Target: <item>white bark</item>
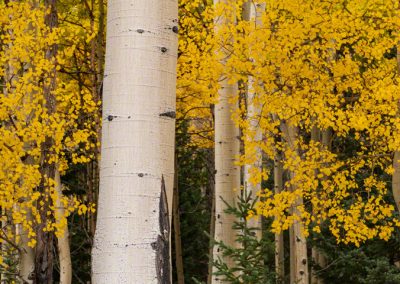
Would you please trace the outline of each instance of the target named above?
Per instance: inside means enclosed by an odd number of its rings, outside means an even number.
[[[15,233],[19,240],[18,245],[20,249],[18,256],[19,257],[18,262],[19,277],[27,284],[33,283],[33,275],[35,268],[35,258],[34,249],[29,246],[28,244],[30,240],[28,236],[28,232],[24,229],[22,224],[15,224]],[[18,70],[14,69],[13,64],[10,63],[6,69],[6,81],[9,82],[11,87],[15,87],[19,79]],[[26,220],[31,223],[33,219],[32,213],[30,209],[26,208]],[[22,210],[18,204],[14,204],[13,209],[17,211]],[[7,88],[4,88],[4,94],[6,97],[14,94],[8,94]],[[10,50],[14,49],[12,43],[8,43],[8,49]],[[32,162],[32,158],[28,157],[26,163],[31,164]],[[32,98],[30,93],[27,97],[29,103]],[[13,30],[6,31],[13,37]],[[29,121],[29,116],[27,116],[26,120]],[[29,65],[25,67],[27,69],[31,66]],[[1,277],[1,279],[5,279],[8,277]],[[2,224],[2,228],[7,226]],[[27,151],[29,150],[26,146],[25,149]],[[23,70],[24,73],[27,70]],[[29,200],[23,200],[26,202]],[[17,2],[15,1],[9,1],[12,2]]]
[[[291,259],[291,283],[305,284],[309,284],[308,260],[307,253],[307,244],[306,239],[302,231],[302,225],[301,221],[295,220],[290,233],[290,247],[291,251],[290,255]],[[286,142],[291,149],[297,152],[296,140],[298,135],[298,130],[296,127],[286,124],[283,125],[283,130]],[[295,202],[293,206],[292,213],[295,216],[301,216],[301,212],[299,211],[298,207],[303,205],[303,197],[298,197]],[[296,184],[291,185],[291,192],[296,190]],[[290,177],[292,180],[295,176],[295,172],[290,172]]]
[[[254,99],[256,96],[254,89],[254,78],[251,76],[248,77],[247,98],[247,117],[250,121],[250,130],[255,132],[254,141],[262,141],[262,133],[258,123],[261,111],[261,107],[254,103]],[[255,185],[250,182],[251,176],[249,171],[253,168],[257,168],[260,172],[262,169],[262,154],[260,149],[256,149],[256,162],[250,165],[244,165],[244,188],[247,193],[251,193],[252,198],[256,198],[256,193],[261,190],[261,182]],[[265,10],[265,3],[261,3],[257,4],[251,1],[245,3],[244,8],[244,19],[248,21],[254,21],[256,26],[260,26],[261,22],[260,18],[261,16],[260,12]],[[256,229],[256,236],[259,241],[262,237],[262,219],[258,216],[248,219],[248,226]]]
[[[98,215],[93,253],[93,283],[170,283],[169,232],[169,223],[172,201],[173,184],[175,101],[177,48],[177,0],[113,0],[108,3],[106,67],[104,79],[103,120],[100,172],[100,187]],[[166,197],[170,198],[167,205]]]
[[[234,164],[236,155],[238,155],[240,148],[238,136],[240,132],[231,119],[231,111],[235,106],[228,102],[229,98],[237,91],[237,87],[223,83],[219,93],[220,97],[215,109],[215,163],[216,173],[215,178],[216,182],[215,187],[215,219],[215,241],[223,241],[226,245],[237,247],[235,240],[236,232],[232,227],[236,218],[232,215],[224,212],[227,208],[223,200],[233,206],[237,201],[237,195],[240,194],[240,168]],[[215,261],[219,257],[230,267],[234,266],[232,259],[224,258],[219,248],[215,246],[213,252],[213,258]],[[212,283],[222,283],[218,276],[213,275]]]
[[[19,255],[19,275],[23,281],[27,284],[33,283],[32,273],[34,272],[34,261],[35,257],[33,248],[29,247],[28,244],[30,240],[28,237],[28,232],[22,228],[22,224],[16,224],[16,235],[20,237],[20,241],[19,246],[20,250]],[[30,212],[27,212],[27,220],[32,220],[32,216]]]
[[[235,163],[236,157],[240,152],[239,129],[232,120],[231,115],[233,111],[237,108],[237,105],[230,103],[229,100],[238,93],[237,84],[229,84],[226,78],[220,84],[219,97],[218,102],[215,106],[215,168],[216,172],[215,179],[215,241],[222,241],[227,245],[233,247],[238,247],[235,242],[236,232],[232,227],[236,218],[232,215],[224,212],[227,208],[223,200],[233,206],[237,200],[237,195],[240,194],[240,168]],[[219,258],[230,267],[234,266],[233,260],[222,256],[222,252],[218,246],[214,246],[213,253],[213,259],[216,260]],[[217,18],[216,23],[216,32],[223,25],[228,23],[228,19],[222,16]],[[211,284],[224,283],[221,278],[213,274]],[[214,5],[222,2],[227,3],[227,1],[214,0]],[[227,53],[224,59],[227,60]],[[213,267],[213,273],[216,271]],[[226,51],[224,47],[220,47]]]
[[[59,256],[60,270],[60,284],[68,284],[72,283],[72,267],[70,250],[68,225],[67,224],[61,236],[57,236],[57,244]],[[63,197],[61,180],[59,171],[57,169],[55,172],[55,191],[57,195],[56,206],[56,214],[58,222],[65,215],[65,209],[64,205],[62,201]]]
[[[284,262],[284,238],[283,231],[279,233],[275,234],[275,268],[276,274],[278,278],[276,283],[281,283],[282,279],[284,279],[285,275]],[[276,156],[274,162],[274,190],[275,194],[279,194],[283,189],[283,171],[282,156],[280,152],[276,149]]]

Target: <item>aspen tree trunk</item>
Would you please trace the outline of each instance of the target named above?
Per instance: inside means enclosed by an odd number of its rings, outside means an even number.
[[[392,191],[395,203],[398,210],[399,212],[400,210],[400,151],[395,151],[393,160],[393,164],[394,172],[392,178]],[[400,76],[400,43],[398,43],[397,50],[397,58],[398,76]],[[400,112],[400,102],[398,102],[398,107],[399,111],[397,112]]]
[[[50,284],[54,282],[53,279],[53,233],[44,231],[48,218],[46,210],[40,210],[41,223],[37,227],[37,244],[35,250],[35,283],[46,284]],[[52,148],[53,142],[52,137],[47,137],[42,145],[42,155],[40,163],[41,167],[42,180],[43,188],[46,188],[47,179],[54,179],[55,175],[55,164],[47,164],[47,150]],[[47,110],[47,114],[51,116],[56,110],[56,100],[52,93],[56,86],[56,76],[57,72],[55,67],[47,75],[48,79],[43,88],[45,100],[45,106]],[[44,4],[50,11],[46,16],[45,20],[46,24],[51,30],[58,26],[58,16],[56,8],[56,0],[45,0]],[[54,44],[54,45],[48,47],[45,56],[47,60],[50,60],[57,56],[58,46]],[[43,208],[50,207],[51,205],[49,196],[42,196],[38,203],[43,202],[44,204]],[[43,192],[48,195],[49,193]]]
[[[223,212],[228,208],[223,201],[231,205],[235,204],[237,200],[237,196],[240,192],[240,168],[235,163],[235,158],[240,152],[239,129],[234,123],[231,118],[231,114],[238,107],[228,101],[237,94],[238,90],[237,84],[229,84],[226,78],[220,83],[219,98],[215,108],[215,168],[216,172],[215,179],[215,238],[217,242],[222,241],[227,245],[233,247],[238,245],[235,243],[236,233],[232,227],[236,219],[233,215]],[[234,263],[232,259],[224,257],[218,246],[214,246],[213,251],[213,259],[216,260],[219,258],[230,267],[234,267]],[[222,16],[218,17],[215,22],[216,33],[222,25],[229,24],[229,17]],[[233,1],[225,0],[214,0],[215,5],[222,3],[235,5]],[[215,284],[223,282],[219,276],[213,275],[211,283]],[[223,65],[228,56],[223,46],[221,52],[226,56],[221,63]],[[214,267],[213,273],[216,271]]]
[[[322,144],[327,150],[331,151],[332,149],[332,129],[326,129],[322,131]],[[318,264],[321,268],[325,268],[327,264],[326,256],[323,253],[319,252],[318,255]],[[319,283],[317,284],[324,284],[324,282],[322,278],[319,278]]]
[[[20,236],[20,241],[18,245],[20,249],[19,254],[19,277],[23,280],[25,284],[32,284],[34,279],[34,275],[33,274],[35,270],[35,253],[33,248],[28,245],[30,240],[28,236],[28,231],[24,230],[22,224],[16,224],[16,236]],[[28,209],[26,217],[27,221],[33,221],[32,211]],[[28,157],[26,161],[28,163],[32,163],[32,157]]]
[[[394,172],[392,178],[392,190],[395,203],[398,211],[400,211],[400,153],[399,151],[395,151],[393,160],[393,164]]]
[[[254,100],[256,96],[255,92],[253,88],[254,80],[252,76],[249,76],[248,80],[247,95],[247,117],[250,121],[250,126],[251,130],[256,132],[254,139],[257,141],[262,141],[262,135],[261,130],[258,124],[260,113],[261,112],[260,107],[255,105]],[[257,149],[256,156],[257,156],[255,164],[249,165],[244,165],[244,189],[247,193],[251,193],[252,198],[256,197],[257,192],[261,190],[261,182],[255,185],[250,182],[251,177],[249,172],[251,168],[257,168],[260,172],[262,169],[262,154],[260,149]],[[257,26],[261,26],[260,12],[265,10],[265,3],[261,3],[257,4],[251,1],[245,3],[243,9],[244,13],[244,19],[253,22]],[[257,216],[250,219],[247,223],[252,228],[256,228],[256,236],[259,241],[262,237],[262,218]]]
[[[172,197],[173,184],[175,102],[177,45],[177,0],[113,0],[108,3],[106,67],[104,78],[103,107],[103,121],[100,172],[100,188],[96,231],[92,254],[93,266],[92,282],[112,284],[123,283],[170,283],[170,211],[172,200],[167,201],[167,196]]]
[[[284,241],[283,232],[275,234],[275,268],[276,274],[278,278],[276,283],[281,283],[285,276],[284,261]],[[280,193],[283,189],[283,173],[282,156],[280,151],[276,150],[276,154],[274,162],[274,188],[275,194]]]
[[[311,132],[311,140],[315,142],[320,142],[320,131],[318,127],[316,126],[314,126]],[[317,248],[313,247],[312,248],[312,259],[314,262],[315,263],[319,265],[319,256],[320,254]],[[315,269],[311,269],[311,284],[319,284],[319,278],[314,270]],[[316,176],[318,173],[316,170],[314,174]]]
[[[177,284],[185,284],[184,277],[183,265],[182,254],[181,232],[180,223],[179,200],[178,174],[177,158],[175,158],[175,175],[174,182],[173,205],[173,221],[174,229],[175,251],[175,262],[177,277]]]
[[[293,229],[291,232],[290,240],[291,248],[291,257],[292,259],[293,256],[294,260],[291,259],[291,270],[295,272],[290,276],[295,278],[293,280],[291,277],[291,283],[308,284],[309,282],[308,262],[307,255],[307,246],[306,239],[302,231],[302,222],[295,220],[293,225]],[[293,150],[297,152],[296,140],[298,135],[298,129],[295,127],[284,123],[284,133],[286,141],[289,147]],[[300,216],[300,212],[297,207],[303,205],[303,200],[300,196],[294,203],[293,211],[293,215]],[[292,180],[295,176],[295,172],[290,172],[290,177]],[[296,191],[296,185],[291,185],[291,191]]]
[[[233,247],[237,246],[235,243],[236,232],[232,227],[236,218],[232,215],[224,212],[227,208],[224,201],[231,205],[235,204],[237,200],[237,196],[240,192],[240,171],[239,167],[235,165],[235,158],[239,153],[239,141],[238,137],[239,133],[238,129],[231,120],[231,112],[235,106],[229,104],[229,98],[237,91],[236,87],[226,83],[221,86],[219,101],[216,106],[215,117],[216,117],[215,132],[215,163],[216,173],[215,196],[215,241],[222,241],[227,245]],[[234,262],[230,259],[223,257],[219,248],[215,246],[213,252],[213,258],[215,261],[219,257],[230,267],[234,267]],[[213,276],[212,283],[223,283],[217,276]]]
[[[70,249],[68,223],[63,231],[62,235],[57,237],[57,242],[59,258],[60,268],[60,284],[72,284],[72,267]],[[55,175],[55,191],[57,196],[56,205],[56,213],[57,219],[62,218],[65,214],[65,209],[64,205],[62,201],[63,197],[61,180],[59,171],[56,168]]]
[[[96,39],[92,39],[92,54],[91,61],[92,71],[95,75],[92,84],[92,92],[94,100],[96,103],[102,100],[104,65],[105,39],[105,4],[103,0],[96,1],[92,0],[92,7],[94,6],[93,1],[97,3],[99,16],[98,17],[97,30],[98,30]],[[100,150],[100,146],[96,147],[95,158],[87,166],[88,202],[97,204],[98,196],[99,158]],[[88,226],[91,237],[93,237],[95,233],[96,219],[96,213],[90,212],[88,215]],[[96,119],[97,127],[96,126],[97,141],[101,141],[101,126],[100,119]],[[91,20],[91,25],[95,24],[94,16]]]
[[[289,228],[289,237],[290,261],[289,259],[290,267],[290,283],[297,283],[296,277],[297,271],[296,260],[297,256],[296,247],[295,236],[294,232],[294,228],[293,226]]]
[[[97,104],[101,99],[101,83],[103,60],[103,51],[104,21],[104,3],[100,0],[97,4],[99,11],[99,17],[97,26],[98,30],[97,36],[91,40],[90,71],[92,74],[91,79],[92,97]],[[86,166],[87,197],[88,203],[97,203],[96,195],[97,184],[95,179],[98,168],[96,159],[97,159],[100,151],[97,146],[98,151],[95,155],[95,159],[89,162]],[[90,30],[93,34],[95,30],[95,0],[91,0],[90,6],[87,0],[85,0],[85,5],[90,17]],[[95,227],[95,213],[89,211],[87,215],[88,229],[91,237],[94,237]],[[97,126],[96,129],[98,139],[100,139],[101,124],[99,120],[96,116],[95,122]]]
[[[211,284],[212,280],[213,265],[212,264],[213,258],[212,260],[213,254],[213,244],[215,236],[215,200],[215,154],[213,148],[208,151],[207,157],[209,170],[211,174],[211,178],[209,182],[210,190],[210,208],[211,206],[210,213],[210,229],[209,233],[210,239],[208,267],[208,271],[207,284]],[[215,123],[215,121],[213,121],[213,126]],[[213,113],[213,118],[214,116],[214,111]]]
[[[35,260],[34,249],[29,246],[28,244],[30,240],[28,236],[28,232],[23,228],[22,224],[15,224],[15,234],[19,239],[18,246],[20,250],[18,252],[18,264],[19,278],[27,284],[32,284],[34,279],[33,275],[35,268]],[[8,67],[8,75],[9,79],[7,80],[10,84],[10,86],[14,86],[15,82],[18,81],[18,76],[19,70],[15,70],[10,63]],[[27,221],[32,221],[33,219],[31,210],[27,208],[26,217]],[[28,157],[24,163],[31,164],[32,162],[32,158]],[[15,211],[20,211],[20,206],[16,204],[14,207]],[[27,121],[29,121],[29,117],[27,117]],[[25,203],[29,200],[24,200]],[[10,45],[9,48],[13,48]],[[27,70],[23,70],[24,73]],[[11,33],[13,31],[8,31]],[[28,98],[31,99],[31,97]]]
[[[394,152],[393,162],[393,166],[394,172],[392,176],[392,191],[397,210],[400,211],[400,154],[399,150]],[[395,263],[396,267],[400,268],[400,262],[396,261]]]
[[[311,140],[312,140],[316,142],[321,142],[322,146],[325,150],[331,150],[331,143],[332,133],[330,129],[321,130],[316,127],[313,128],[311,135]],[[326,258],[324,254],[320,252],[317,248],[312,248],[312,258],[315,263],[320,267],[323,268],[326,266]],[[324,284],[324,283],[323,279],[317,276],[315,272],[315,271],[312,270],[311,279],[311,283],[314,284]]]
[[[29,246],[28,244],[30,240],[28,236],[28,232],[24,229],[22,224],[15,224],[15,236],[20,240],[17,244],[19,248],[18,255],[18,270],[20,279],[27,284],[33,283],[33,274],[35,267],[35,261],[34,249]],[[18,81],[18,76],[19,70],[15,70],[10,63],[8,70],[8,74],[10,86],[14,86],[15,82]],[[28,222],[33,220],[32,213],[30,209],[26,209],[26,218]],[[32,163],[32,158],[27,156],[25,163],[30,164]],[[19,205],[15,204],[13,207],[15,211],[20,211],[21,209]],[[23,202],[28,202],[27,197]],[[29,117],[27,117],[27,121],[29,121]],[[13,48],[10,45],[9,48]],[[24,149],[27,151],[29,149]],[[25,72],[26,70],[21,71]],[[12,33],[12,31],[9,32]]]
[[[33,248],[29,247],[28,244],[30,240],[27,232],[23,229],[21,224],[16,224],[16,235],[20,236],[20,240],[19,249],[20,247],[19,256],[19,275],[25,284],[29,284],[33,283],[33,274],[35,267],[35,257]],[[33,220],[31,212],[27,212],[27,220]]]
[[[395,151],[394,153],[393,162],[393,166],[394,172],[392,176],[392,192],[397,210],[400,211],[400,151]],[[400,43],[398,43],[397,46],[397,60],[398,76],[400,76]],[[397,101],[398,107],[398,116],[400,112],[400,100],[398,103]],[[398,267],[400,267],[400,262],[398,261],[394,264]]]
[[[330,129],[321,130],[315,125],[311,134],[311,140],[317,142],[321,142],[322,146],[326,149],[330,151],[331,149],[331,138],[332,134]],[[312,259],[319,267],[324,268],[326,265],[326,259],[324,255],[316,248],[312,248]],[[313,270],[311,272],[311,284],[324,284],[323,279],[317,276]],[[329,53],[328,62],[330,64],[336,60],[336,51],[333,49],[329,49]],[[333,42],[335,40],[330,40]]]
[[[285,275],[285,267],[284,244],[284,235],[282,231],[281,233],[275,234],[275,270],[277,278],[276,284],[284,283]],[[283,157],[282,155],[282,151],[276,148],[275,150],[274,165],[274,190],[275,194],[279,194],[283,189],[283,165],[282,161]],[[276,121],[278,120],[277,115],[272,115],[272,119]],[[279,137],[276,142],[281,142],[281,138]],[[289,279],[294,280],[294,275]],[[290,267],[294,267],[294,263],[292,266],[292,262]],[[290,269],[291,273],[293,269]],[[291,239],[289,237],[289,242]],[[290,261],[292,261],[291,256]],[[292,250],[289,251],[292,252]]]

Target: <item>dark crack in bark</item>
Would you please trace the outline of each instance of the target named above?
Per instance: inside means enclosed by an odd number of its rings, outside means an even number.
[[[168,204],[165,186],[165,182],[162,176],[161,187],[161,191],[159,207],[159,221],[160,233],[157,238],[156,251],[156,260],[157,278],[159,284],[170,284],[170,257],[169,244],[170,228],[168,212]]]

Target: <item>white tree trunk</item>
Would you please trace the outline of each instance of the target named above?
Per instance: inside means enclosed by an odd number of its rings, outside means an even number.
[[[28,232],[24,229],[22,224],[15,224],[15,234],[19,237],[19,241],[18,245],[20,249],[18,256],[19,257],[18,262],[19,277],[27,284],[33,283],[33,275],[35,268],[35,258],[34,249],[29,246],[28,244],[30,240],[28,236]],[[19,71],[14,68],[12,64],[9,64],[6,69],[6,80],[13,89],[18,81],[19,77]],[[27,211],[26,214],[26,218],[28,222],[32,222],[33,218],[31,210],[23,208]],[[14,205],[14,210],[19,211],[21,210],[20,206],[17,204]],[[7,88],[4,88],[4,94],[6,97],[13,94],[7,94]],[[28,164],[32,163],[32,158],[28,157],[26,161]],[[10,50],[13,50],[13,45],[11,43],[7,45]],[[13,36],[13,30],[9,30],[6,32]],[[24,72],[32,66],[28,65],[23,71]],[[31,96],[27,96],[28,102],[32,99]],[[25,145],[27,152],[29,146]],[[29,115],[25,120],[29,121]],[[7,226],[2,224],[2,228]],[[2,277],[1,279],[6,279],[6,277]],[[12,2],[19,2],[17,1],[9,1]]]
[[[247,117],[250,121],[250,130],[255,132],[254,141],[262,141],[262,133],[258,122],[261,112],[261,108],[253,102],[256,95],[254,89],[254,78],[250,75],[248,79],[247,96]],[[244,188],[247,193],[251,193],[252,198],[256,198],[256,193],[261,190],[261,182],[255,185],[250,182],[251,178],[250,171],[253,168],[257,168],[260,172],[262,169],[262,154],[260,149],[256,149],[256,154],[257,158],[254,164],[244,166]],[[244,8],[244,20],[251,21],[257,26],[261,26],[260,12],[265,10],[265,3],[261,3],[257,4],[251,1],[245,3]],[[262,221],[261,217],[257,216],[248,220],[248,226],[257,229],[256,234],[257,239],[261,241],[262,235]]]
[[[100,170],[100,187],[98,213],[94,247],[92,252],[93,264],[93,283],[170,283],[170,258],[169,254],[170,220],[173,186],[175,102],[177,43],[177,0],[111,0],[108,4],[106,65],[104,80],[102,143]]]
[[[60,284],[72,284],[72,267],[70,249],[68,224],[67,224],[61,236],[57,236],[57,244],[59,256],[60,270]],[[56,204],[56,212],[57,220],[59,220],[65,216],[65,207],[62,201],[63,199],[62,187],[60,174],[57,168],[55,174],[55,191],[57,195]]]
[[[29,247],[28,244],[30,240],[28,236],[28,232],[23,229],[21,224],[16,224],[16,235],[20,237],[20,241],[19,246],[20,250],[19,255],[19,276],[23,279],[24,283],[29,284],[33,283],[32,273],[34,272],[35,267],[35,263],[34,261],[35,257],[33,248]],[[32,216],[31,212],[27,212],[27,220],[32,220]]]
[[[216,172],[215,179],[215,241],[222,241],[227,245],[233,247],[238,247],[235,241],[236,233],[232,227],[236,219],[233,215],[225,213],[227,207],[223,200],[232,206],[236,203],[238,194],[240,194],[240,167],[234,164],[236,157],[240,152],[239,129],[232,120],[231,116],[233,111],[237,109],[237,105],[229,102],[230,99],[237,94],[238,90],[237,84],[229,84],[226,78],[220,84],[219,97],[218,102],[215,106],[215,168]],[[234,266],[233,260],[222,256],[222,252],[218,246],[214,246],[213,253],[213,259],[216,260],[219,258],[230,267]],[[217,33],[221,26],[228,23],[229,19],[222,16],[217,18],[215,23]],[[213,275],[211,283],[223,283],[222,279],[218,276]],[[227,3],[230,1],[224,1],[214,0],[214,5],[222,2]],[[221,46],[223,52],[227,51]],[[213,267],[213,274],[216,270]]]
[[[281,283],[285,276],[284,261],[284,238],[283,231],[279,233],[275,234],[275,268],[276,274],[278,278],[276,283]],[[279,194],[283,189],[283,171],[282,156],[279,150],[276,150],[275,158],[274,163],[274,190],[275,194]]]
[[[231,116],[231,110],[236,107],[229,103],[229,98],[238,91],[235,85],[229,85],[225,81],[221,87],[219,101],[216,105],[215,110],[215,169],[216,167],[215,184],[215,241],[223,241],[226,245],[237,247],[235,240],[236,232],[232,227],[237,217],[223,212],[228,208],[222,200],[233,206],[237,201],[237,197],[240,192],[240,168],[235,163],[235,157],[239,154],[240,146],[238,137],[239,135],[239,130],[232,121]],[[224,258],[219,248],[215,246],[213,252],[213,258],[215,261],[219,257],[230,267],[234,266],[232,259]],[[212,283],[222,283],[218,276],[213,275]]]
[[[290,255],[291,259],[291,283],[304,284],[308,284],[309,282],[308,262],[307,251],[307,244],[306,239],[302,231],[302,225],[301,221],[295,220],[293,226],[292,230],[290,232],[290,247],[291,251]],[[283,129],[286,142],[291,149],[297,152],[296,140],[298,135],[298,128],[287,124],[283,124]],[[292,214],[294,215],[301,216],[301,212],[299,211],[298,207],[303,205],[303,197],[298,197],[294,204]],[[290,172],[290,177],[292,180],[295,176],[295,172]],[[291,191],[296,191],[296,185],[291,185]]]

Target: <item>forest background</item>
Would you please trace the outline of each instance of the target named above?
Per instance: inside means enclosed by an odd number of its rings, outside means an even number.
[[[399,1],[359,0],[311,1],[307,0],[279,1],[241,1],[179,0],[179,25],[170,29],[179,35],[176,100],[175,177],[172,227],[173,283],[400,283],[400,256],[399,205],[400,199],[399,78]],[[99,163],[102,119],[114,120],[101,111],[105,55],[107,2],[95,0],[42,0],[0,1],[0,131],[1,283],[87,283],[91,281],[91,254],[96,226],[96,209],[99,193]],[[221,192],[221,184],[227,184],[229,189]]]

